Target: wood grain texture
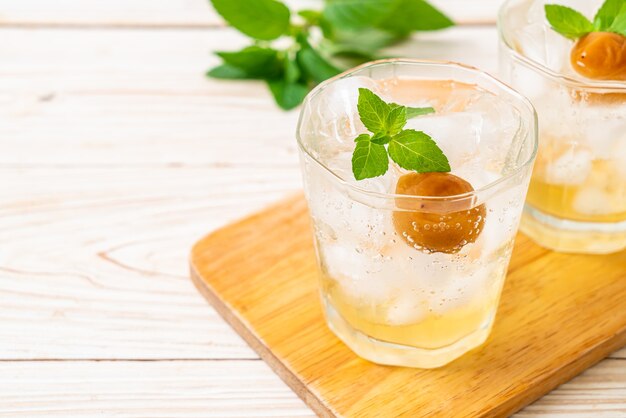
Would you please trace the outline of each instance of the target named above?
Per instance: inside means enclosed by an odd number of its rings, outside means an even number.
[[[129,361],[0,362],[0,418],[24,417],[45,418],[112,416],[123,418],[170,417],[190,418],[194,417],[211,418],[294,418],[299,417],[314,418],[315,414],[260,360],[194,361],[143,362]],[[518,413],[515,418],[549,417],[554,418],[616,418],[625,416],[626,372],[620,365],[621,360],[606,360]]]
[[[265,417],[314,415],[261,362],[247,360],[257,356],[204,302],[187,279],[188,249],[199,236],[254,211],[300,187],[293,135],[297,114],[278,112],[262,83],[220,82],[204,78],[205,70],[218,62],[210,52],[216,49],[237,49],[249,41],[231,30],[225,29],[204,0],[0,0],[0,209],[0,416],[159,416],[160,398],[167,398],[174,411],[163,416]],[[626,350],[621,351],[519,413],[526,417],[624,417]],[[399,56],[454,59],[496,71],[495,27],[462,27],[431,34],[420,34],[392,51]],[[440,0],[435,2],[462,22],[492,21],[498,0],[451,0]],[[191,367],[175,367],[163,359],[209,359],[179,362]],[[151,361],[82,361],[101,358]],[[250,386],[236,377],[245,370]],[[255,160],[247,157],[253,147]],[[242,113],[249,123],[240,123]]]
[[[44,362],[0,363],[0,417],[52,417],[56,418],[75,417],[111,416],[126,418],[155,417],[169,418],[174,417],[231,418],[238,417],[279,418],[314,417],[313,413],[296,397],[283,384],[261,360],[251,361],[171,361],[149,362],[108,361],[90,362]]]
[[[249,40],[232,29],[165,30],[149,29],[139,30],[127,29],[109,30],[97,28],[89,30],[4,28],[0,27],[0,36],[11,41],[0,44],[0,55],[4,60],[0,69],[0,103],[4,106],[15,105],[14,114],[22,115],[47,103],[51,104],[67,95],[113,96],[124,95],[210,97],[229,106],[244,109],[267,108],[276,111],[262,81],[224,81],[205,78],[205,71],[219,63],[219,59],[210,52],[218,50],[236,50],[249,44]],[[453,60],[464,62],[495,73],[497,69],[497,32],[493,26],[483,27],[457,27],[439,32],[417,34],[410,40],[387,50],[384,54],[417,58]]]
[[[539,247],[523,235],[518,236],[493,332],[486,345],[442,368],[426,370],[378,366],[358,358],[326,328],[318,301],[317,272],[306,206],[299,194],[242,221],[219,230],[198,242],[191,252],[191,275],[197,287],[218,311],[300,397],[322,417],[374,417],[378,416],[445,417],[507,416],[578,374],[626,343],[626,270],[626,252],[608,256],[576,256],[554,253]]]
[[[0,0],[0,25],[9,26],[68,26],[149,27],[169,28],[176,27],[214,27],[223,25],[222,19],[214,12],[208,0],[134,0],[130,2],[126,0],[57,0],[53,2],[45,0]],[[497,10],[503,0],[472,0],[472,7],[467,7],[466,0],[431,0],[434,4],[450,15],[456,21],[462,24],[494,24]],[[294,10],[312,8],[317,9],[321,7],[322,0],[283,0]]]
[[[257,167],[120,167],[0,169],[0,284],[0,359],[93,358],[157,359],[162,358],[249,358],[255,356],[202,301],[187,280],[188,249],[204,230],[212,230],[283,195],[285,190],[299,188],[299,178],[288,174],[296,169]]]

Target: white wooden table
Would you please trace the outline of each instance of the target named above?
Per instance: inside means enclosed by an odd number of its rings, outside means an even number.
[[[294,133],[297,112],[287,113],[277,110],[263,84],[252,82],[220,82],[204,78],[205,70],[218,62],[209,51],[242,47],[247,40],[221,24],[205,0],[0,0],[0,417],[114,416],[123,417],[313,417],[312,413],[204,301],[187,278],[187,257],[191,244],[201,236],[300,188]],[[499,0],[440,0],[435,2],[463,24],[438,34],[425,34],[394,50],[397,55],[458,60],[495,72],[497,64],[494,19]],[[622,350],[520,412],[518,417],[626,417],[626,350]],[[289,3],[319,5],[319,0],[294,0]]]

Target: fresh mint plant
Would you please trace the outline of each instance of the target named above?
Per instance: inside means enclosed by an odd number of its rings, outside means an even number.
[[[402,168],[419,172],[450,172],[450,167],[448,160],[432,138],[423,132],[410,129],[403,129],[410,118],[435,112],[432,107],[418,108],[403,106],[393,103],[387,103],[370,90],[360,87],[357,107],[360,119],[371,134],[362,134],[355,138],[356,144],[352,159],[352,168],[355,179],[360,180],[380,176],[387,172],[390,158]]]
[[[569,7],[556,4],[549,4],[545,5],[546,18],[554,30],[560,34],[570,39],[575,40],[580,38],[592,32],[611,32],[626,36],[626,0],[606,0],[597,12],[592,22],[585,16],[581,13]]]
[[[295,13],[279,0],[210,0],[216,11],[233,27],[253,40],[253,44],[239,51],[225,52],[215,52],[224,62],[207,73],[212,78],[231,79],[253,79],[266,81],[279,107],[286,109],[296,107],[313,86],[339,73],[342,69],[378,57],[382,48],[407,38],[414,31],[428,31],[446,28],[454,24],[447,16],[424,0],[325,0],[322,10],[301,10]],[[271,42],[280,38],[287,38],[286,47],[280,48],[273,46]]]

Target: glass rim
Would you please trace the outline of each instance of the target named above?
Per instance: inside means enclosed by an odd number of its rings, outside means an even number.
[[[535,108],[527,98],[503,82],[491,75],[472,66],[451,61],[414,59],[404,58],[393,58],[370,61],[345,71],[321,83],[308,93],[304,100],[299,116],[296,129],[296,137],[299,148],[303,152],[334,178],[332,179],[342,186],[359,194],[378,199],[401,199],[406,202],[413,201],[447,202],[470,199],[487,192],[506,182],[517,175],[534,162],[538,149],[538,117]],[[528,158],[506,174],[495,180],[490,182],[483,186],[472,191],[454,195],[446,196],[407,195],[392,193],[378,192],[361,187],[345,180],[311,154],[303,144],[300,133],[304,111],[309,104],[310,100],[329,85],[338,80],[348,78],[357,72],[365,68],[398,63],[420,66],[427,65],[454,67],[470,73],[474,73],[491,81],[499,88],[507,92],[529,109],[532,115],[531,121],[532,125],[526,134],[528,136],[532,135],[532,150]]]
[[[578,90],[602,90],[606,93],[626,93],[626,82],[615,80],[591,80],[582,79],[562,74],[533,59],[528,57],[521,53],[511,46],[505,35],[505,30],[507,27],[504,16],[506,12],[510,10],[512,3],[521,1],[519,0],[505,0],[499,10],[497,18],[497,26],[498,34],[501,44],[505,46],[515,60],[527,66],[545,76],[561,84],[576,88]],[[535,0],[522,0],[529,2]]]

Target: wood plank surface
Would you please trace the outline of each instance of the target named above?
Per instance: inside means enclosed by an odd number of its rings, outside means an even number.
[[[214,12],[208,0],[115,0],[57,0],[53,2],[46,0],[0,0],[0,25],[9,26],[79,26],[142,27],[210,27],[223,25],[222,19]],[[472,0],[472,7],[467,7],[467,0],[432,0],[432,3],[439,7],[459,23],[476,24],[495,23],[496,11],[503,0]],[[284,0],[294,10],[310,8],[319,9],[324,1],[321,0]]]
[[[204,71],[217,62],[210,51],[236,49],[249,41],[223,25],[204,0],[0,0],[0,159],[0,416],[158,416],[157,398],[167,396],[179,416],[312,416],[311,412],[262,363],[246,361],[257,356],[203,301],[187,280],[187,250],[199,236],[258,209],[300,187],[293,135],[297,114],[277,111],[262,83],[218,82],[204,78]],[[626,350],[622,351],[521,412],[519,416],[624,417]],[[496,68],[495,27],[455,28],[434,34],[421,34],[392,52],[398,55],[464,61],[494,72]],[[493,22],[499,0],[449,0],[439,0],[434,2],[463,23]],[[129,408],[123,395],[105,392],[118,385],[132,397],[140,397],[147,382],[137,383],[137,374],[156,376],[150,397]],[[169,366],[170,359],[183,359],[204,376],[208,392],[193,378],[186,381],[189,369]],[[227,377],[249,367],[250,387]],[[58,380],[65,375],[78,381],[60,394]],[[300,8],[321,0],[294,0],[289,3]],[[151,361],[81,361],[91,359],[147,359]],[[79,397],[102,403],[78,404]],[[104,369],[111,370],[105,381],[98,380]],[[187,401],[200,402],[199,406],[186,408]],[[18,395],[10,388],[22,381]],[[240,124],[242,111],[250,123]],[[272,384],[272,395],[261,391]]]
[[[425,370],[375,365],[358,357],[327,328],[319,303],[318,274],[308,213],[303,195],[296,195],[243,220],[214,232],[194,245],[190,261],[192,281],[212,305],[298,395],[322,417],[499,417],[508,416],[576,375],[626,344],[626,311],[623,304],[626,299],[626,251],[605,257],[561,254],[543,249],[522,234],[518,235],[492,333],[485,345],[439,369]]]
[[[109,30],[98,28],[89,30],[67,29],[44,29],[4,28],[0,27],[0,36],[10,42],[0,43],[0,55],[4,60],[0,69],[0,104],[7,106],[15,93],[21,92],[21,107],[28,108],[29,100],[48,102],[67,94],[98,95],[195,96],[210,96],[215,101],[239,107],[256,109],[261,106],[279,114],[265,91],[264,83],[255,81],[226,81],[207,79],[204,75],[207,69],[218,64],[219,60],[210,52],[218,50],[234,50],[248,45],[250,41],[232,29],[159,30],[155,29],[134,30],[130,29]],[[497,71],[497,33],[494,27],[456,27],[441,32],[417,34],[410,40],[383,52],[386,55],[462,61],[493,73]]]
[[[304,405],[261,360],[196,361],[146,362],[127,361],[25,362],[0,362],[0,418],[41,417],[52,418],[106,416],[129,418],[160,417],[244,418],[315,417],[314,413]],[[610,418],[623,417],[626,412],[623,400],[626,396],[625,369],[620,367],[620,360],[606,360],[517,414],[517,418],[543,417],[560,418]]]
[[[204,232],[230,222],[269,201],[277,199],[287,190],[299,188],[299,178],[288,175],[296,169],[266,168],[257,165],[249,167],[137,167],[0,169],[0,275],[0,359],[136,358],[140,359],[177,358],[245,358],[256,357],[203,302],[188,281],[186,262],[189,248]]]

